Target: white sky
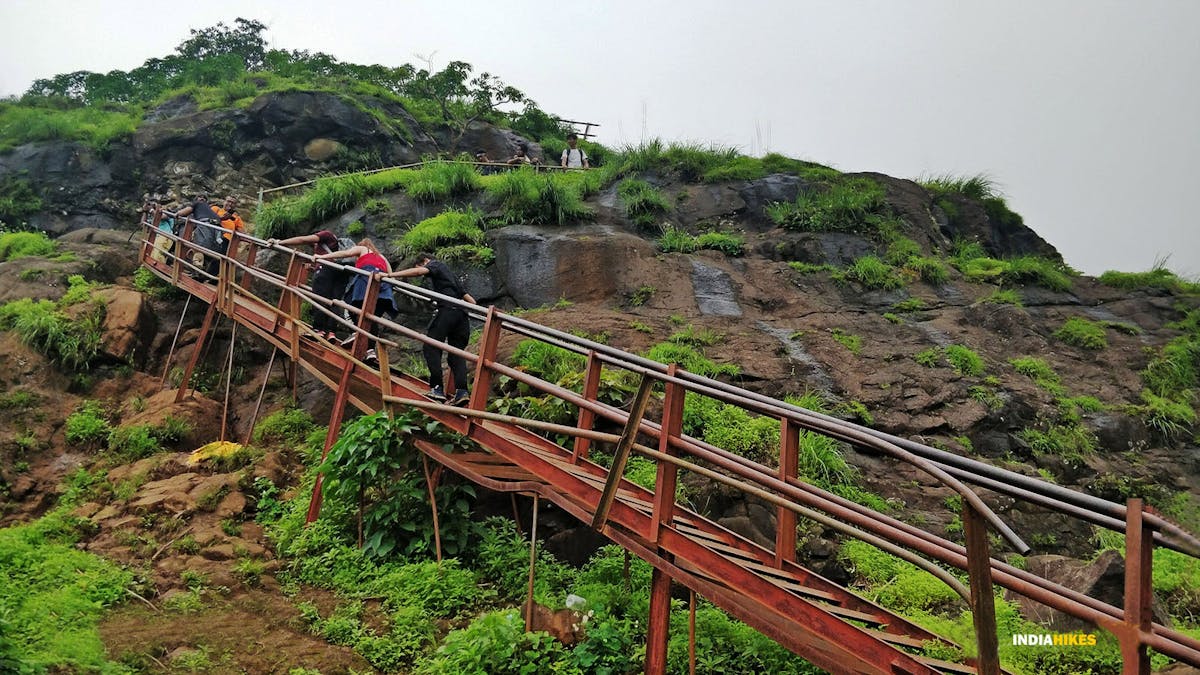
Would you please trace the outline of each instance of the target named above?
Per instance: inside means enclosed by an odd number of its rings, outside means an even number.
[[[637,142],[646,136],[734,145],[755,154],[768,150],[825,163],[845,171],[878,171],[899,177],[986,173],[995,179],[1027,223],[1062,252],[1068,263],[1091,275],[1110,269],[1141,271],[1169,254],[1168,266],[1186,275],[1200,275],[1200,229],[1193,201],[1200,183],[1200,0],[1009,0],[841,0],[635,1],[522,1],[208,0],[201,2],[50,0],[0,0],[0,95],[20,94],[36,78],[77,70],[132,69],[150,57],[166,55],[194,29],[243,16],[266,22],[272,47],[328,52],[344,61],[396,65],[431,56],[437,68],[452,60],[464,60],[522,89],[550,113],[601,123],[599,141],[612,145]]]

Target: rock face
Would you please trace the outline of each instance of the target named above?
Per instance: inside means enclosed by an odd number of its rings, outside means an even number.
[[[109,358],[119,361],[131,361],[139,365],[144,363],[158,328],[157,319],[144,295],[137,291],[113,287],[99,290],[92,296],[105,304],[105,317],[102,329],[101,349]]]
[[[1028,571],[1071,589],[1118,607],[1123,607],[1125,561],[1117,551],[1107,550],[1091,563],[1055,555],[1032,556],[1026,559]],[[1054,630],[1063,631],[1094,630],[1093,625],[1057,611],[1018,595],[1009,593],[1010,599],[1018,604],[1026,618]],[[1170,618],[1155,598],[1153,610],[1154,621],[1170,626]]]
[[[13,176],[28,181],[43,200],[44,210],[28,218],[30,226],[57,235],[83,228],[114,228],[131,226],[141,193],[168,193],[181,203],[198,193],[235,193],[251,200],[260,188],[305,180],[333,172],[410,163],[440,147],[401,106],[370,97],[352,97],[326,92],[271,92],[258,97],[245,109],[200,110],[189,97],[174,98],[148,113],[130,140],[112,142],[102,155],[80,142],[29,143],[0,158],[0,176]],[[483,138],[500,132],[490,128],[476,133]]]

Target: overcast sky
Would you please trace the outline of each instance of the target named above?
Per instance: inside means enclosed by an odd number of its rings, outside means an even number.
[[[598,122],[601,143],[635,143],[648,136],[734,145],[749,153],[775,151],[828,164],[844,171],[878,171],[900,177],[986,173],[999,184],[1012,206],[1075,267],[1093,275],[1108,269],[1140,272],[1169,254],[1168,266],[1186,275],[1200,275],[1200,230],[1195,202],[1200,182],[1200,1],[1002,0],[853,1],[750,0],[666,2],[492,1],[208,0],[204,2],[0,0],[0,95],[20,94],[37,78],[78,70],[132,69],[151,57],[166,55],[194,29],[243,16],[263,21],[272,47],[328,52],[344,61],[396,65],[431,58],[435,66],[462,59],[503,78],[561,117]]]

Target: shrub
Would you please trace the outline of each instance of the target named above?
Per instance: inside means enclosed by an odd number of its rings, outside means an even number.
[[[670,204],[659,190],[645,181],[633,178],[629,178],[622,181],[618,186],[618,194],[625,205],[626,216],[636,225],[643,228],[647,228],[657,224],[660,216],[670,210]]]
[[[688,253],[704,249],[718,250],[727,255],[734,256],[741,255],[744,251],[744,241],[740,236],[716,232],[707,232],[694,237],[682,230],[666,226],[658,242],[660,250],[667,252],[675,252]]]
[[[1140,396],[1142,401],[1141,412],[1146,425],[1168,438],[1173,438],[1177,437],[1194,426],[1197,420],[1197,414],[1190,402],[1183,402],[1156,395],[1148,389],[1142,389]]]
[[[42,209],[42,200],[33,190],[28,181],[10,174],[0,180],[0,227],[7,225],[9,229],[15,229],[24,225],[24,218]],[[5,259],[3,252],[3,237],[7,235],[0,234],[0,262]],[[0,120],[4,117],[0,108]]]
[[[1158,262],[1147,272],[1129,273],[1110,270],[1103,273],[1097,280],[1104,284],[1126,290],[1131,290],[1143,288],[1160,289],[1178,293],[1195,293],[1200,291],[1200,284],[1185,280],[1164,266],[1163,262]]]
[[[407,184],[406,191],[415,201],[427,203],[447,200],[465,195],[482,187],[481,178],[472,165],[464,163],[440,161],[426,164],[414,174]]]
[[[495,259],[495,251],[490,247],[474,244],[460,244],[440,248],[434,253],[437,259],[447,262],[459,262],[478,267],[485,267],[493,263]]]
[[[130,461],[150,456],[160,451],[161,447],[152,432],[152,427],[148,425],[131,425],[114,428],[108,437],[108,448],[110,452],[122,459]]]
[[[86,369],[99,353],[101,344],[101,329],[105,309],[102,303],[94,303],[74,318],[69,318],[58,309],[90,295],[90,285],[76,274],[69,279],[71,286],[58,305],[48,300],[39,301],[23,298],[0,306],[0,329],[16,329],[23,342],[53,361],[69,369],[76,370]]]
[[[448,210],[418,223],[402,236],[401,245],[407,254],[433,250],[440,246],[452,244],[468,243],[480,246],[484,240],[480,215],[474,211]]]
[[[843,330],[835,327],[831,332],[833,339],[841,344],[845,347],[853,354],[857,356],[861,354],[862,346],[862,340],[861,336],[847,333]]]
[[[927,308],[922,298],[916,297],[911,297],[897,303],[893,307],[896,311],[905,313],[921,311]]]
[[[1021,256],[1007,261],[1008,269],[1001,275],[1005,281],[1015,283],[1030,283],[1058,291],[1068,291],[1071,287],[1071,276],[1077,273],[1058,262],[1034,256]]]
[[[821,272],[837,272],[837,268],[831,265],[825,264],[815,264],[793,261],[787,265],[800,274],[813,274]]]
[[[582,355],[542,341],[527,339],[517,344],[511,360],[516,368],[528,371],[549,382],[556,383],[572,375],[582,372],[586,366],[586,357]]]
[[[483,673],[507,675],[562,672],[563,663],[568,660],[569,654],[564,646],[546,633],[525,633],[519,612],[515,610],[502,610],[484,614],[464,628],[450,632],[433,656],[419,664],[414,672],[418,675],[457,675],[463,673]]]
[[[0,262],[26,257],[39,256],[47,256],[55,252],[56,244],[43,233],[37,232],[2,232],[0,236]]]
[[[969,376],[977,376],[983,374],[985,367],[982,358],[975,352],[969,348],[962,345],[948,345],[944,350],[948,361],[960,375]]]
[[[1066,343],[1086,349],[1095,350],[1100,350],[1107,347],[1107,341],[1105,331],[1102,325],[1079,317],[1071,317],[1059,329],[1054,332],[1054,336]]]
[[[909,258],[903,268],[912,272],[923,281],[932,285],[937,286],[945,284],[949,278],[948,272],[942,262],[934,258],[915,256]]]
[[[293,446],[301,444],[316,426],[312,418],[305,410],[298,408],[283,408],[268,415],[257,424],[253,433],[253,439],[255,443],[284,445]]]
[[[1009,360],[1010,364],[1020,373],[1030,378],[1040,387],[1056,395],[1062,395],[1064,391],[1058,374],[1042,359],[1035,357],[1019,357]]]
[[[592,172],[583,172],[583,178],[578,178],[579,172],[565,175],[553,174],[540,175],[528,167],[489,177],[489,181],[484,181],[485,188],[503,211],[502,221],[508,223],[547,224],[564,224],[570,221],[589,217],[593,214],[582,202],[582,193],[588,184],[586,174]]]
[[[904,611],[929,611],[957,605],[960,600],[958,595],[944,583],[927,572],[857,539],[843,542],[839,555],[855,576],[869,584],[868,594],[886,606]]]
[[[106,441],[111,429],[106,413],[99,402],[92,400],[86,400],[68,417],[65,423],[65,437],[68,442],[76,444],[91,444]]]
[[[1022,307],[1023,305],[1019,291],[1012,289],[997,289],[988,296],[982,299],[982,303],[1005,304],[1012,305],[1016,307]]]
[[[970,199],[980,201],[998,196],[998,192],[994,180],[984,174],[966,177],[944,174],[935,176],[923,177],[917,181],[937,199],[950,195],[961,195]]]
[[[868,289],[894,289],[901,288],[905,283],[895,269],[876,256],[869,255],[856,259],[852,265],[842,270],[836,278],[842,280],[849,280],[858,282]]]
[[[448,559],[440,563],[432,561],[417,562],[399,566],[389,566],[387,571],[365,585],[362,590],[367,594],[383,597],[389,607],[397,609],[407,606],[418,608],[432,617],[451,618],[477,605],[486,595],[478,584],[474,573],[461,567],[457,559]]]
[[[920,247],[916,242],[909,238],[901,236],[889,243],[885,259],[889,264],[897,266],[904,266],[911,258],[920,257],[921,253]]]
[[[1052,424],[1044,431],[1033,429],[1025,429],[1018,433],[1019,437],[1026,441],[1035,452],[1062,458],[1068,462],[1077,463],[1085,456],[1094,452],[1096,439],[1094,435],[1084,427],[1078,424]]]
[[[777,224],[787,229],[802,231],[868,232],[875,229],[886,210],[885,194],[883,188],[871,179],[859,177],[835,180],[826,189],[800,193],[795,203],[775,203],[768,207],[767,214]]]

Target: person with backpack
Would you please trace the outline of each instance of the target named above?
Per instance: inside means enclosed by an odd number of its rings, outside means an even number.
[[[399,313],[394,303],[393,288],[388,284],[382,284],[374,308],[363,308],[367,287],[371,275],[378,274],[386,275],[392,272],[390,263],[379,251],[371,239],[365,237],[354,246],[341,250],[315,255],[314,259],[320,261],[356,257],[355,267],[367,273],[355,275],[350,291],[350,304],[375,316],[385,316],[391,321]],[[369,365],[378,365],[378,360],[374,347],[368,349],[363,361]],[[368,320],[368,331],[372,336],[379,337],[379,323]],[[355,335],[342,344],[347,347],[354,342]]]
[[[448,399],[443,387],[442,350],[430,344],[424,344],[423,353],[429,372],[430,391],[425,395],[433,400],[445,401],[452,405],[463,405],[469,401],[470,395],[467,385],[466,361],[463,357],[450,353],[445,356],[454,379],[455,393]],[[387,278],[408,278],[420,276],[429,276],[431,290],[454,299],[460,299],[472,304],[477,304],[474,298],[463,289],[453,274],[443,262],[435,260],[431,254],[422,253],[417,256],[414,267],[383,275]],[[470,339],[469,316],[463,308],[446,303],[438,303],[435,314],[427,330],[427,336],[464,350]]]
[[[221,218],[209,204],[205,195],[201,194],[196,196],[192,204],[179,210],[176,215],[177,219],[183,218],[185,224],[189,219],[196,223],[192,233],[191,242],[201,249],[220,253],[223,240],[221,236]],[[215,271],[216,258],[206,255],[200,250],[194,250],[191,261],[197,269],[189,273],[189,276],[202,281],[208,281],[200,271],[206,267],[205,262],[207,258],[210,262],[207,267],[214,268],[211,274]]]
[[[568,148],[564,149],[561,158],[561,166],[564,168],[577,168],[586,169],[590,168],[589,159],[585,151],[581,148],[577,148],[578,136],[574,133],[570,133],[567,137]]]
[[[350,273],[343,268],[316,262],[309,282],[314,293],[321,297],[332,301],[343,297]],[[329,230],[322,230],[312,234],[301,235],[281,240],[268,239],[267,244],[288,247],[311,244],[314,256],[338,251],[349,246],[342,246],[337,236]],[[313,326],[317,336],[332,341],[338,340],[337,332],[338,326],[337,322],[329,312],[319,310],[314,313]]]

